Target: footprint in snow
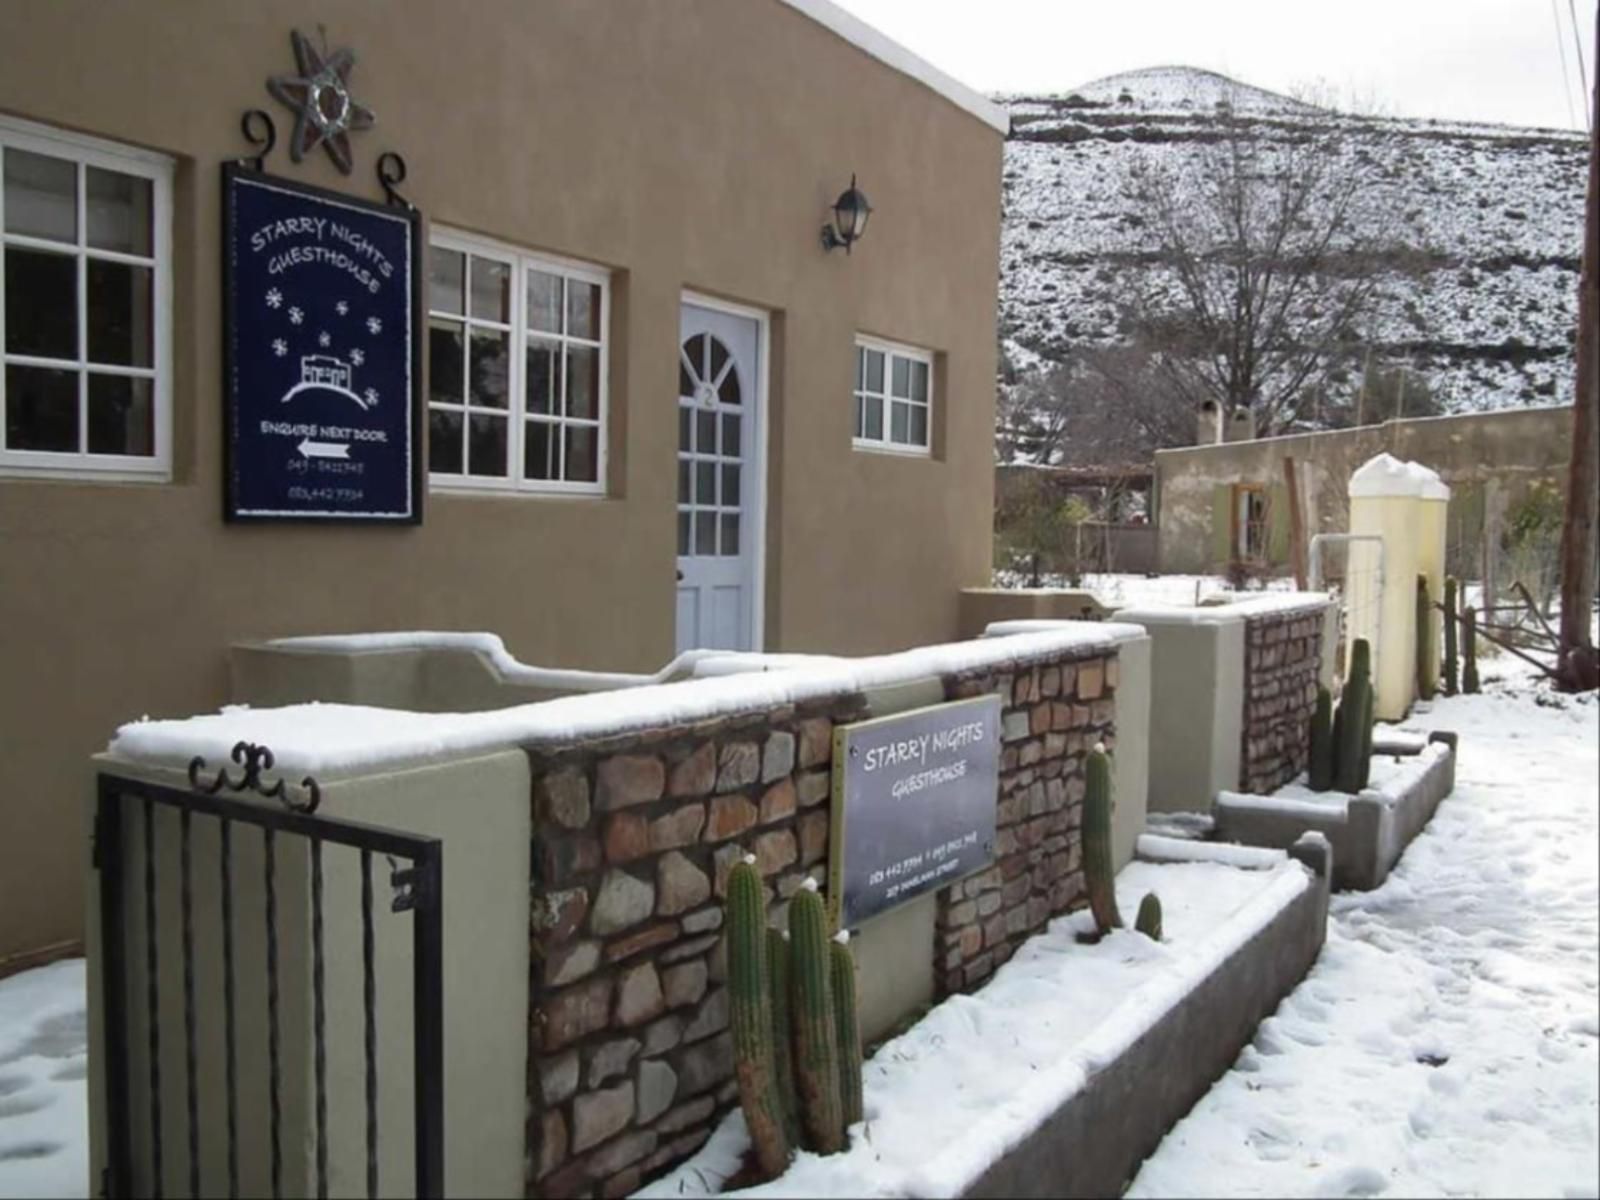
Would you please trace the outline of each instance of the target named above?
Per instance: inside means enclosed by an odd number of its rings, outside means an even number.
[[[47,1107],[50,1101],[46,1099],[37,1098],[31,1094],[23,1093],[0,1098],[0,1120],[27,1115]]]
[[[54,1154],[63,1149],[63,1145],[58,1142],[40,1140],[20,1143],[0,1147],[0,1162],[14,1161],[43,1158]]]
[[[1320,1197],[1365,1197],[1379,1195],[1389,1187],[1389,1180],[1384,1173],[1374,1168],[1365,1166],[1352,1166],[1328,1173],[1318,1186],[1315,1194]]]

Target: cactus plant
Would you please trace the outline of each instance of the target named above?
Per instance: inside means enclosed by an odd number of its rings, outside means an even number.
[[[1086,789],[1083,820],[1083,860],[1089,901],[1096,927],[1096,938],[1123,925],[1116,903],[1111,831],[1112,789],[1109,759],[1102,744],[1097,743],[1086,759]]]
[[[1326,687],[1318,686],[1316,704],[1311,724],[1309,766],[1309,785],[1314,791],[1323,792],[1332,788],[1334,772],[1334,736],[1331,694]]]
[[[1452,696],[1458,692],[1457,626],[1457,580],[1453,577],[1447,577],[1444,584],[1444,637],[1443,686],[1445,695]]]
[[[1140,933],[1159,943],[1162,939],[1162,909],[1158,895],[1152,892],[1145,895],[1141,902],[1136,918],[1135,928]]]
[[[846,1129],[863,1119],[862,1050],[857,1012],[856,980],[854,959],[848,947],[848,935],[841,931],[830,944],[831,976],[836,1034],[839,1056],[839,1074],[842,1126]]]
[[[1360,790],[1364,775],[1363,752],[1370,753],[1370,729],[1372,709],[1370,669],[1370,645],[1366,639],[1356,639],[1352,648],[1350,673],[1340,700],[1337,744],[1335,748],[1335,784],[1339,791],[1354,793]]]
[[[768,984],[773,1033],[774,1059],[779,1100],[786,1134],[791,1144],[799,1143],[798,1108],[794,1082],[791,1010],[791,971],[787,935],[778,929],[768,928],[766,932]]]
[[[834,1020],[829,947],[824,907],[811,879],[792,898],[789,909],[795,1075],[801,1107],[801,1127],[807,1148],[824,1155],[843,1149],[837,1033]]]
[[[1431,700],[1435,695],[1437,680],[1431,668],[1432,646],[1432,609],[1426,575],[1419,574],[1417,578],[1416,617],[1416,657],[1417,691],[1420,699]]]
[[[761,1171],[768,1177],[776,1177],[786,1168],[790,1155],[775,1063],[773,1014],[768,992],[765,902],[762,882],[753,857],[748,857],[730,870],[726,906],[728,988],[737,1084],[742,1107]]]
[[[1463,656],[1462,689],[1465,694],[1474,694],[1479,692],[1480,686],[1476,657],[1476,609],[1469,605],[1463,609],[1462,652]]]
[[[1361,712],[1361,741],[1358,762],[1357,791],[1368,787],[1373,750],[1373,735],[1375,723],[1375,686],[1369,681],[1364,691]]]

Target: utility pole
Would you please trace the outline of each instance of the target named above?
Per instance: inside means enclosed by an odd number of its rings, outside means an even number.
[[[1600,510],[1600,379],[1600,261],[1600,104],[1600,16],[1597,12],[1595,32],[1595,85],[1591,98],[1590,155],[1586,203],[1584,244],[1580,277],[1573,432],[1561,550],[1561,607],[1559,685],[1567,691],[1591,690],[1600,684],[1600,668],[1589,630],[1595,580],[1597,521]]]

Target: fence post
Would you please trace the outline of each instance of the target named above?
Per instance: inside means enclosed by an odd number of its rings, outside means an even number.
[[[1450,696],[1457,694],[1459,666],[1457,656],[1457,580],[1452,576],[1446,578],[1444,586],[1444,674],[1443,683],[1445,695]]]
[[[1463,691],[1467,694],[1476,694],[1481,690],[1476,661],[1476,609],[1472,606],[1466,606],[1462,612],[1463,630]]]
[[[1436,682],[1430,669],[1432,653],[1432,614],[1426,574],[1418,574],[1417,579],[1416,620],[1416,659],[1418,696],[1424,700],[1432,700],[1436,691]]]

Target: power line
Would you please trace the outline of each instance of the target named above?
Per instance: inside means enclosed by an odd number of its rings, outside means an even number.
[[[1551,0],[1552,15],[1556,30],[1558,53],[1563,79],[1563,92],[1566,99],[1569,117],[1569,125],[1575,127],[1577,123],[1576,114],[1573,107],[1570,86],[1570,78],[1565,57],[1563,33],[1560,20],[1558,0]]]
[[[1590,130],[1590,113],[1591,97],[1584,64],[1582,45],[1575,9],[1574,0],[1568,0],[1569,15],[1571,19],[1573,37],[1582,87],[1583,107],[1585,118],[1585,129]]]

